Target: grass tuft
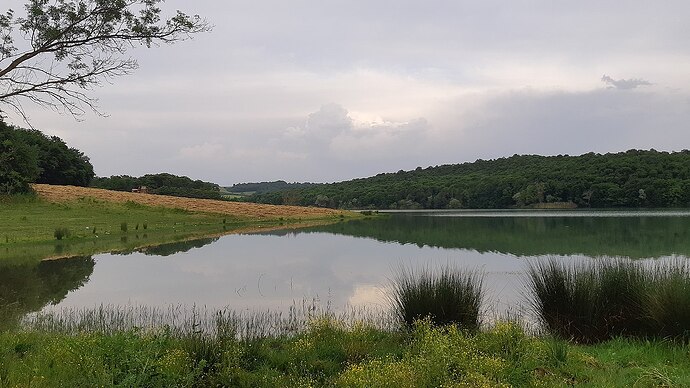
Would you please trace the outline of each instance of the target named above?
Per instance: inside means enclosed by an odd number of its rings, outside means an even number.
[[[590,262],[566,263],[562,261],[552,260],[529,264],[527,275],[527,287],[531,305],[546,331],[557,337],[581,343],[596,343],[619,337],[648,338],[661,338],[685,341],[690,338],[690,265],[685,261],[658,262],[652,264],[620,259],[602,260]]]
[[[651,277],[652,286],[646,300],[646,313],[651,319],[654,331],[663,338],[685,341],[690,339],[690,266],[686,260],[675,260],[665,263],[660,263],[654,266]]]
[[[56,228],[54,232],[54,236],[57,240],[61,240],[64,238],[68,238],[70,234],[70,233],[69,229],[62,227],[58,227],[60,228]]]
[[[436,325],[455,325],[470,331],[476,331],[481,324],[480,311],[483,298],[483,292],[482,288],[483,276],[476,272],[469,272],[446,266],[436,271],[425,268],[418,270],[409,269],[403,266],[399,270],[393,281],[393,290],[390,296],[393,309],[401,322],[411,328],[416,320],[428,318]]]

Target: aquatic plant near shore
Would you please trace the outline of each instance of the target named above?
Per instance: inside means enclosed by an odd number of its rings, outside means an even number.
[[[652,271],[650,291],[645,301],[646,312],[652,322],[653,328],[657,335],[666,338],[684,341],[690,339],[690,265],[687,260],[677,259],[669,262],[657,264]]]
[[[527,288],[532,307],[547,332],[557,337],[583,343],[594,343],[609,340],[616,337],[657,338],[687,340],[690,336],[690,264],[685,260],[675,260],[668,262],[647,263],[621,259],[604,259],[588,262],[568,263],[552,259],[547,261],[529,264],[527,275]]]
[[[400,322],[410,327],[418,320],[428,318],[436,325],[456,325],[465,330],[474,331],[478,329],[481,323],[480,311],[484,294],[482,288],[483,276],[475,271],[465,271],[448,266],[435,271],[428,268],[417,270],[410,269],[403,266],[399,270],[392,283],[392,291],[389,297],[394,311]]]

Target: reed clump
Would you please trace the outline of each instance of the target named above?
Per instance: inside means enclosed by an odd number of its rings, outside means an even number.
[[[677,261],[652,264],[621,259],[601,260],[589,262],[568,263],[552,260],[529,264],[527,274],[528,297],[533,308],[548,334],[581,343],[596,343],[619,337],[679,339],[686,340],[690,332],[690,270],[686,262]]]
[[[400,322],[409,327],[413,326],[415,321],[428,318],[433,324],[441,326],[454,325],[464,330],[474,331],[478,330],[481,324],[480,311],[484,294],[482,286],[483,282],[483,277],[479,272],[462,270],[448,266],[443,267],[437,270],[432,270],[427,267],[419,270],[410,269],[402,266],[393,280],[390,298],[393,309]]]
[[[658,336],[685,341],[690,340],[690,266],[687,260],[679,259],[655,265],[651,272],[651,281],[652,287],[646,300],[646,311]]]

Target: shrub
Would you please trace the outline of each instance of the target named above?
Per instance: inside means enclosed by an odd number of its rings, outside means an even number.
[[[128,226],[127,222],[122,222],[120,226],[121,231],[123,232],[127,232],[128,228]]]
[[[473,331],[478,329],[480,325],[480,310],[483,297],[482,283],[484,278],[476,272],[467,272],[447,266],[437,271],[433,271],[428,268],[416,271],[402,267],[393,281],[393,290],[390,297],[394,310],[401,322],[411,327],[415,321],[428,317],[432,323],[439,325],[456,325],[463,329]]]
[[[70,233],[68,229],[63,227],[59,227],[61,228],[56,228],[54,232],[54,236],[57,240],[61,240],[64,238],[65,238],[69,237]]]

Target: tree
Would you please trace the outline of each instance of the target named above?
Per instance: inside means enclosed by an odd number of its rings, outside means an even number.
[[[97,113],[96,99],[86,94],[89,90],[114,77],[128,74],[137,68],[137,62],[126,55],[128,50],[138,45],[149,47],[161,43],[172,43],[190,38],[192,34],[211,30],[209,24],[197,15],[189,16],[179,11],[172,17],[163,21],[158,4],[164,0],[31,0],[25,5],[26,16],[17,18],[12,10],[0,15],[0,113],[3,105],[8,106],[27,119],[22,103],[27,101],[78,117],[88,108]]]
[[[38,167],[38,158],[36,150],[22,141],[22,140],[12,128],[0,121],[0,195],[10,195],[29,191],[29,183],[33,182],[38,176],[40,171]]]
[[[43,183],[65,185],[88,186],[94,176],[94,171],[88,157],[78,150],[69,147],[57,136],[49,137],[36,130],[27,130],[10,126],[0,120],[0,195],[23,193],[30,191],[29,183]]]
[[[15,133],[22,143],[30,146],[37,151],[39,174],[35,181],[37,183],[60,185],[88,186],[94,177],[94,172],[93,167],[88,158],[84,153],[74,148],[68,147],[62,139],[56,136],[49,137],[37,130],[27,130],[18,128],[14,128]]]

